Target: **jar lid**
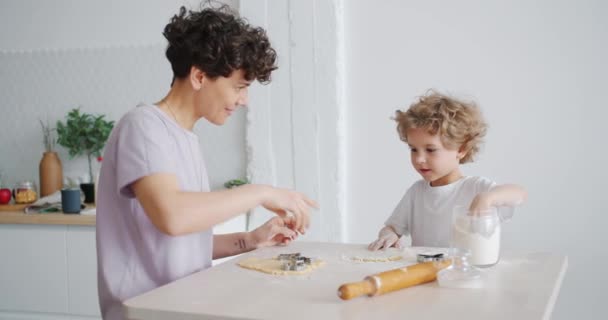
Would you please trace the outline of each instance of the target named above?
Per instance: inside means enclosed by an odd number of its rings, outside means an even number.
[[[444,260],[444,253],[432,254],[419,253],[421,254],[417,254],[417,262],[424,263],[422,262],[440,261]]]
[[[19,188],[33,188],[34,186],[33,182],[28,180],[18,183],[17,186]]]
[[[470,250],[455,248],[451,248],[447,258],[452,260],[452,264],[437,273],[437,279],[439,286],[451,288],[483,288],[484,282],[481,271],[470,264],[468,260],[471,254]]]

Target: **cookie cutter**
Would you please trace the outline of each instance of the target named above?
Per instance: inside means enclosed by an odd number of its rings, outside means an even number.
[[[429,254],[419,253],[421,254],[417,254],[417,262],[424,263],[422,262],[427,262],[436,261],[434,262],[442,261],[445,259],[445,255],[443,253],[433,254]]]
[[[282,270],[287,271],[301,271],[305,269],[312,264],[312,259],[308,257],[301,256],[301,253],[290,253],[288,254],[279,254],[277,259],[282,262]]]

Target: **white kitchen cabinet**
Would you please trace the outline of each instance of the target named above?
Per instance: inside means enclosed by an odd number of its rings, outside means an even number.
[[[100,319],[97,290],[95,227],[95,216],[54,214],[25,215],[21,212],[0,212],[0,320],[53,320],[64,319],[69,320]],[[241,215],[214,228],[215,233],[243,232],[245,228],[245,215]]]
[[[68,290],[69,294],[68,305],[68,313],[73,314],[96,316],[100,315],[97,290],[96,255],[95,228],[82,226],[68,226],[67,238],[68,284]]]
[[[0,319],[101,319],[97,299],[95,231],[94,226],[15,224],[0,224]]]

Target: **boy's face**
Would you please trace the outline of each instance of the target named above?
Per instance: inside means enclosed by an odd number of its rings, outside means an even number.
[[[201,85],[200,93],[198,98],[202,107],[202,116],[212,123],[218,125],[224,124],[229,116],[240,106],[246,106],[248,98],[248,88],[251,82],[244,79],[244,70],[236,70],[228,77],[218,77],[214,79],[205,78]]]
[[[438,134],[430,134],[426,128],[411,128],[407,130],[407,139],[411,152],[411,161],[413,166],[422,177],[433,186],[440,186],[449,184],[457,180],[462,176],[459,169],[459,161],[464,156],[464,152],[460,152],[456,149],[448,148],[443,144]]]

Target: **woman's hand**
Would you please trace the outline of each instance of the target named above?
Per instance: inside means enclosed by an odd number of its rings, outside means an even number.
[[[310,224],[310,210],[313,208],[318,208],[318,204],[301,193],[290,190],[271,187],[267,187],[266,194],[262,203],[263,207],[275,213],[282,218],[284,223],[294,230],[304,235]]]
[[[261,226],[250,232],[251,236],[256,248],[272,246],[280,244],[286,245],[297,238],[297,232],[289,228],[284,219],[280,217],[273,217]]]
[[[400,240],[399,242],[400,237],[394,230],[391,226],[386,226],[379,231],[378,239],[371,243],[368,247],[369,250],[374,251],[380,249],[386,249],[392,247],[401,248],[402,246]]]

